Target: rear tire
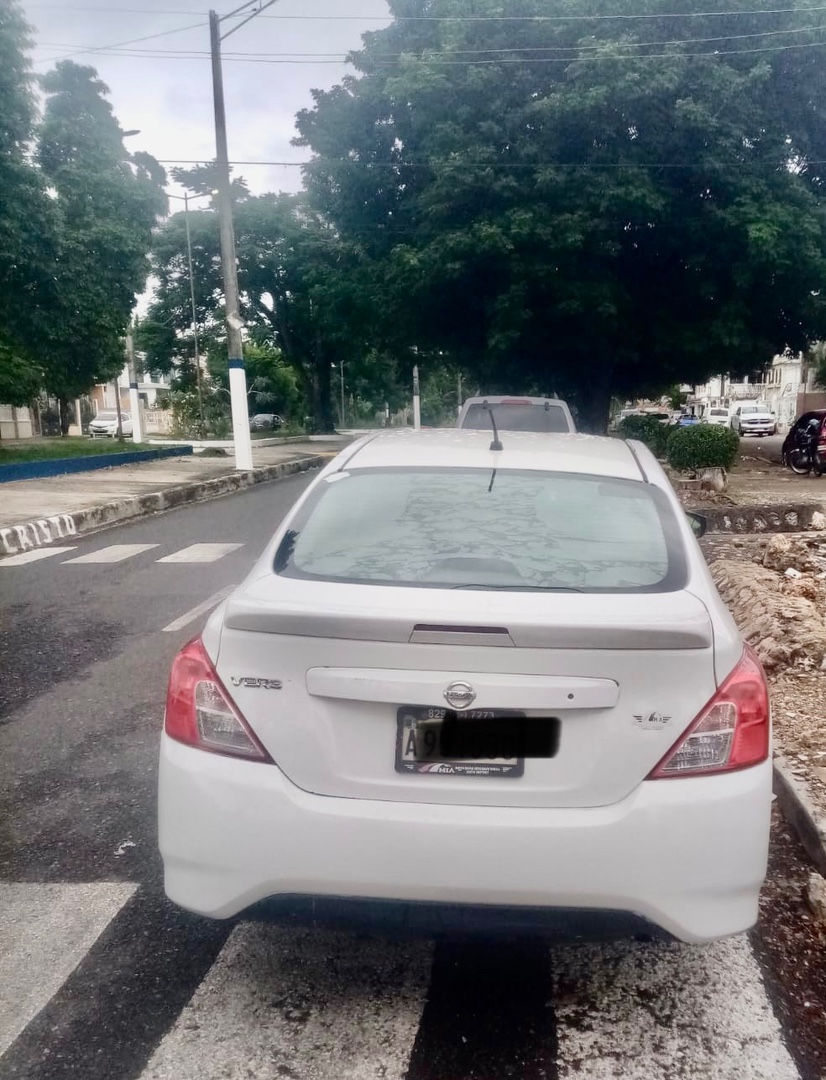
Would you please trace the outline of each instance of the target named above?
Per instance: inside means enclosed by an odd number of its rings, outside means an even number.
[[[794,449],[788,454],[786,459],[789,467],[796,475],[809,475],[812,465],[810,458],[799,449]]]

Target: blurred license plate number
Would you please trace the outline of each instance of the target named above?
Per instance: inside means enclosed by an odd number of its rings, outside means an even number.
[[[445,709],[422,707],[402,707],[398,712],[396,770],[405,773],[440,775],[517,778],[524,775],[524,757],[551,757],[557,752],[559,720],[549,718],[527,718],[523,712],[508,710],[470,710],[460,713]]]

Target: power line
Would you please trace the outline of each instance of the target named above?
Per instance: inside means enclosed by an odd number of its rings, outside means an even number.
[[[388,168],[392,169],[411,168],[431,169],[441,167],[489,169],[644,169],[705,170],[723,168],[740,170],[751,163],[744,161],[701,163],[592,163],[584,162],[572,163],[549,161],[529,163],[462,161],[415,162],[400,161],[396,162],[341,159],[322,159],[316,158],[303,161],[232,160],[229,164],[236,167],[290,167],[303,168],[315,165],[339,166],[344,165],[359,165],[369,168]],[[161,165],[205,165],[204,159],[156,159]],[[819,166],[826,165],[826,159],[801,161],[801,167]],[[751,164],[775,167],[779,162],[767,161]]]
[[[785,14],[794,14],[823,11],[826,7],[787,8],[738,11],[717,11],[670,13],[648,13],[569,15],[499,16],[415,16],[393,18],[389,16],[357,16],[263,15],[262,18],[269,19],[305,21],[392,21],[398,23],[417,22],[587,22],[680,19],[721,17],[725,18]]]
[[[142,8],[119,8],[87,6],[76,6],[60,4],[43,4],[35,3],[27,5],[31,11],[44,10],[66,12],[81,12],[114,15],[131,14],[171,16],[188,15],[201,15],[206,16],[207,12],[193,9],[185,9],[165,10]]]
[[[799,14],[826,11],[826,6],[811,6],[807,7],[671,13],[646,13],[567,15],[501,16],[422,16],[400,17],[368,15],[260,15],[265,20],[322,22],[326,21],[415,23],[422,22],[593,22],[704,18],[734,18],[788,14]],[[114,15],[126,14],[173,15],[206,15],[206,11],[199,11],[187,9],[161,9],[141,8],[119,9],[81,5],[35,4],[29,5],[32,10],[50,10],[86,12]]]
[[[74,56],[96,53],[105,53],[109,50],[114,50],[147,41],[170,36],[190,30],[203,27],[204,23],[200,22],[195,24],[190,24],[184,27],[180,27],[128,40],[120,43],[99,47],[81,48],[71,52],[39,60],[37,63],[49,63],[63,59],[68,59]]]
[[[568,53],[604,49],[606,45],[624,49],[637,48],[656,48],[680,45],[695,45],[726,41],[762,39],[782,34],[814,33],[826,31],[826,24],[793,29],[766,31],[751,34],[718,36],[714,37],[631,42],[609,41],[561,46],[536,46],[498,49],[481,47],[474,49],[442,50],[429,51],[419,58],[429,60],[435,57],[480,54],[512,55],[530,53],[564,52]],[[223,52],[224,58],[249,60],[262,59],[334,59],[340,62],[346,61],[349,54],[338,52],[318,53],[262,52]],[[189,57],[204,58],[210,55],[208,50],[183,50],[129,50],[125,55],[180,59]],[[418,55],[401,53],[369,55],[359,53],[372,62],[378,60],[397,60],[406,55]],[[82,48],[63,43],[42,42],[41,46],[55,48]]]
[[[569,64],[597,61],[630,61],[636,63],[653,60],[717,59],[722,57],[777,53],[803,49],[826,47],[825,41],[753,49],[711,50],[703,52],[676,52],[635,55],[606,52],[582,54],[579,48],[571,47],[572,55],[564,57],[521,57],[514,59],[503,58],[470,60],[443,60],[412,54],[392,60],[369,60],[370,65],[376,67],[388,67],[400,65],[408,59],[433,66],[468,67],[477,66],[531,64]],[[276,59],[259,56],[229,55],[225,57],[227,62],[273,65],[341,65],[354,63],[353,59],[343,56],[336,59],[302,59],[290,58]],[[107,55],[121,58],[183,60],[207,60],[207,55],[179,53],[173,51],[147,52],[112,51],[101,48],[93,50],[95,55]],[[658,43],[650,43],[651,47],[657,47]],[[37,63],[50,62],[43,59]]]

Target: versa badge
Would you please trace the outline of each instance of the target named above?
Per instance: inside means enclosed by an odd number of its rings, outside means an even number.
[[[232,676],[231,681],[233,686],[251,689],[281,690],[283,686],[282,681],[273,679],[249,678],[239,678]]]

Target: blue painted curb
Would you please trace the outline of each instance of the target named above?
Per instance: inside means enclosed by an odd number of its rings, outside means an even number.
[[[81,457],[28,462],[0,466],[0,483],[15,481],[46,478],[67,474],[91,471],[172,457],[187,456],[193,453],[192,446],[180,446],[169,448],[85,456]]]

